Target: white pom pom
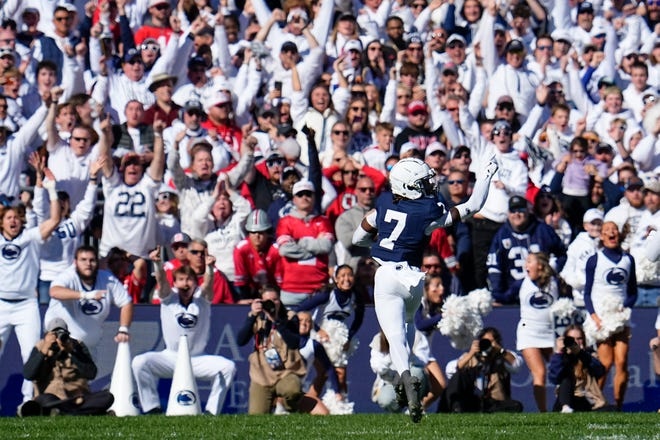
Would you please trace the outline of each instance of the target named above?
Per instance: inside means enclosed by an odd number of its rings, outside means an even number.
[[[598,316],[601,321],[601,327],[599,330],[590,315],[588,316],[584,326],[587,342],[590,345],[595,343],[604,341],[611,336],[623,330],[629,321],[631,314],[631,309],[623,306],[623,301],[619,296],[610,294],[604,294],[599,300],[601,305],[601,309]]]
[[[332,319],[328,319],[321,322],[321,327],[328,335],[329,340],[325,342],[321,341],[317,334],[315,339],[321,342],[330,360],[335,367],[346,367],[348,359],[357,349],[359,342],[355,337],[351,339],[348,350],[344,352],[344,346],[348,340],[349,331],[345,323],[341,321]]]
[[[445,301],[442,308],[442,318],[437,326],[442,334],[449,337],[453,347],[457,349],[467,349],[483,326],[483,322],[481,316],[481,312],[488,313],[490,305],[486,306],[486,302],[490,303],[490,294],[483,289],[470,296],[460,296],[450,295]]]
[[[342,401],[338,400],[335,392],[331,390],[327,390],[324,394],[322,398],[322,402],[328,409],[331,415],[346,415],[353,414],[354,407],[354,403],[347,400],[346,395]]]
[[[492,297],[490,292],[485,288],[472,290],[467,296],[470,307],[481,315],[484,316],[488,314],[492,311]]]
[[[569,298],[559,298],[550,308],[551,314],[555,317],[561,320],[572,317],[573,313],[577,310],[575,305],[573,301]]]

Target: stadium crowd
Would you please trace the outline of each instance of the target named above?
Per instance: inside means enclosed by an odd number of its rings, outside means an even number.
[[[428,337],[442,317],[440,298],[488,287],[495,305],[521,305],[521,320],[539,321],[524,305],[543,309],[562,296],[572,296],[576,306],[586,308],[598,331],[603,328],[603,304],[597,300],[603,258],[630,262],[608,288],[622,299],[621,307],[656,306],[660,292],[660,178],[660,2],[627,0],[354,0],[112,0],[74,1],[8,0],[0,8],[0,194],[2,228],[0,266],[0,351],[15,328],[25,363],[41,334],[37,302],[57,311],[80,306],[82,320],[96,313],[91,302],[105,300],[123,309],[118,341],[128,338],[132,303],[161,304],[156,274],[161,268],[171,288],[180,274],[202,287],[213,260],[211,304],[250,304],[252,324],[260,312],[263,288],[293,311],[327,307],[315,328],[324,343],[344,328],[341,348],[326,346],[338,377],[330,377],[337,394],[346,393],[347,360],[366,305],[373,302],[373,277],[377,264],[366,249],[352,245],[353,233],[378,197],[389,197],[388,173],[400,158],[419,157],[435,172],[439,200],[448,209],[468,199],[477,171],[494,156],[499,166],[483,209],[467,222],[433,232],[421,268],[436,280],[415,323]],[[616,405],[624,403],[628,329],[624,324],[598,341],[602,364],[617,369]],[[565,346],[536,336],[516,343],[533,375],[539,410],[545,410],[545,396],[538,395],[552,352]],[[431,384],[425,406],[438,398],[448,383],[436,359],[427,354]],[[92,347],[100,335],[67,322],[72,335]],[[95,287],[97,266],[108,271],[102,292]],[[262,333],[247,325],[243,340]],[[570,408],[570,389],[557,409]]]

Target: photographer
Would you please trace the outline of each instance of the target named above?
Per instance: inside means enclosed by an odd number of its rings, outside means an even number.
[[[439,407],[439,412],[454,412],[458,413],[467,412],[522,412],[522,403],[511,398],[510,374],[518,372],[522,364],[522,359],[515,352],[503,349],[500,332],[495,327],[488,327],[481,330],[472,344],[469,352],[463,354],[457,361],[455,373],[450,379],[447,387],[442,395]],[[448,365],[447,375],[450,369]]]
[[[26,379],[34,381],[35,399],[24,403],[19,409],[19,416],[54,415],[58,414],[79,415],[100,415],[105,413],[115,400],[109,391],[90,392],[88,381],[96,377],[97,369],[86,346],[70,336],[66,322],[58,317],[48,322],[44,338],[37,343],[24,367],[24,375]]]
[[[552,410],[564,413],[571,413],[575,411],[592,411],[604,407],[607,403],[597,382],[605,373],[605,368],[598,359],[585,349],[585,334],[581,326],[576,324],[568,326],[562,337],[557,339],[556,352],[551,358],[549,368],[549,380],[557,386],[557,399]]]
[[[249,357],[250,371],[249,414],[270,414],[275,397],[282,397],[284,407],[288,412],[296,411],[303,395],[302,388],[302,380],[306,371],[299,349],[300,342],[298,318],[281,304],[279,290],[275,287],[265,286],[261,292],[261,298],[251,303],[251,309],[242,327],[237,334],[237,343],[242,346],[247,344],[254,335],[255,350]]]

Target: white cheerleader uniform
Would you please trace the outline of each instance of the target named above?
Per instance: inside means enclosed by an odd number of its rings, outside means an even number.
[[[541,289],[532,281],[527,276],[523,281],[519,291],[521,319],[518,324],[517,331],[517,343],[516,347],[518,351],[528,348],[552,348],[555,344],[554,325],[551,311],[551,307],[559,297],[557,282],[553,279],[546,288]]]

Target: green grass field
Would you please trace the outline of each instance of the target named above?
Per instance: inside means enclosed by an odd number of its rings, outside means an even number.
[[[39,439],[43,438],[72,439],[108,438],[117,439],[298,439],[373,439],[378,440],[401,439],[476,439],[513,438],[524,440],[553,439],[660,439],[660,413],[592,413],[588,414],[556,414],[428,415],[417,425],[412,424],[406,415],[364,414],[349,416],[314,417],[305,415],[275,416],[218,416],[181,417],[147,416],[128,418],[96,417],[76,417],[6,418],[0,419],[0,439]]]

